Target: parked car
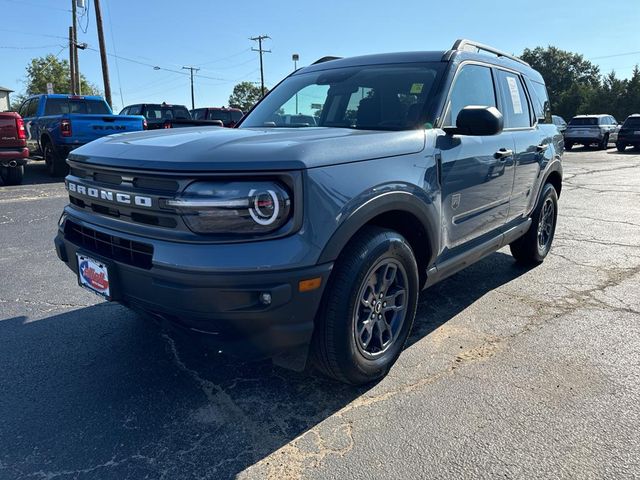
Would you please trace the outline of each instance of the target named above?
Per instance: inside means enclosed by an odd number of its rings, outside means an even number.
[[[616,143],[618,134],[619,126],[618,122],[613,116],[604,114],[598,115],[581,115],[573,117],[569,123],[564,133],[565,143],[566,150],[570,150],[576,144],[581,144],[587,147],[593,145],[597,145],[599,149],[605,150],[610,143]]]
[[[636,150],[640,149],[640,114],[633,114],[628,117],[620,128],[616,144],[617,151],[624,152],[628,146],[633,146]]]
[[[242,110],[236,108],[220,107],[207,107],[205,108],[198,108],[190,111],[191,115],[194,120],[218,120],[222,122],[224,127],[232,128],[240,121],[244,114],[243,114]]]
[[[174,105],[163,103],[161,104],[136,104],[125,107],[120,113],[122,115],[141,115],[145,117],[146,121],[146,128],[150,130],[159,129],[166,129],[178,127],[205,126],[222,126],[222,122],[218,121],[194,121],[185,105]]]
[[[563,134],[565,132],[567,128],[567,124],[565,120],[561,117],[562,116],[552,115],[552,123],[557,126],[559,131]]]
[[[143,129],[144,118],[140,116],[122,116],[114,115],[110,107],[103,98],[96,96],[79,96],[55,94],[51,95],[37,95],[27,98],[19,108],[18,112],[24,120],[27,138],[27,145],[32,155],[39,155],[46,162],[48,173],[53,176],[63,176],[69,171],[65,160],[70,151],[94,140],[112,134],[139,131]]]
[[[562,184],[562,136],[552,121],[544,78],[523,61],[497,49],[461,39],[448,51],[384,54],[342,59],[322,59],[287,76],[233,129],[191,129],[187,132],[146,132],[101,139],[71,153],[72,173],[66,178],[71,203],[64,209],[55,243],[58,257],[76,274],[80,285],[104,297],[147,313],[162,322],[218,345],[225,352],[245,357],[257,352],[288,368],[303,370],[310,358],[323,373],[346,383],[362,384],[384,377],[400,354],[412,328],[420,291],[508,244],[518,262],[537,264],[545,259],[552,245]],[[300,112],[321,112],[317,127],[274,126],[273,115],[295,115],[297,98]]]
[[[24,175],[24,165],[26,164],[29,151],[26,145],[26,133],[23,120],[20,115],[14,112],[0,112],[0,177],[5,185],[17,185],[21,183]]]

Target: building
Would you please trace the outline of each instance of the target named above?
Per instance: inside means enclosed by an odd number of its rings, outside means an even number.
[[[0,86],[0,112],[7,111],[10,109],[10,95],[13,91],[13,90]]]

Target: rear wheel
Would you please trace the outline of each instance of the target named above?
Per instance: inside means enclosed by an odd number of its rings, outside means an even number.
[[[529,229],[525,235],[510,244],[510,249],[512,254],[518,262],[529,264],[539,264],[545,259],[551,248],[555,232],[557,219],[557,194],[555,188],[548,182],[544,187],[539,204],[536,208],[532,217],[532,223]]]
[[[313,356],[316,367],[325,374],[340,381],[351,384],[365,384],[383,377],[399,357],[411,329],[415,315],[418,295],[418,269],[414,255],[407,241],[399,233],[376,227],[366,227],[351,240],[338,259],[325,295],[324,305],[318,315],[313,343]]]
[[[43,148],[43,155],[47,168],[48,174],[53,177],[60,177],[65,176],[68,172],[68,166],[65,161],[65,159],[61,158],[54,147],[49,141],[45,141]]]
[[[626,145],[622,143],[616,143],[616,147],[619,152],[624,152],[626,149]]]
[[[604,150],[605,150],[608,148],[609,140],[609,135],[607,134],[606,133],[604,137],[602,140],[599,144],[599,149]]]
[[[5,185],[17,185],[21,184],[23,179],[24,173],[24,166],[20,165],[15,167],[0,167],[0,177]]]

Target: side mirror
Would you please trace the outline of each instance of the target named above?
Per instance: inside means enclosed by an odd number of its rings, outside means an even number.
[[[489,136],[501,133],[504,127],[504,122],[502,114],[494,107],[478,106],[467,106],[459,112],[456,122],[456,127],[448,127],[444,128],[446,133],[452,135]]]

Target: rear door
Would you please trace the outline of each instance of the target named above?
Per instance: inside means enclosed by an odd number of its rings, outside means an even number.
[[[438,138],[438,146],[441,157],[441,179],[443,222],[443,238],[445,247],[453,249],[503,226],[507,217],[514,175],[513,151],[514,147],[513,140],[509,134],[499,134],[492,136],[445,135]],[[487,66],[471,63],[460,66],[449,94],[443,126],[454,126],[459,112],[465,107],[472,105],[498,107],[492,69]]]
[[[540,129],[522,77],[519,73],[496,68],[496,76],[499,95],[500,109],[504,116],[505,124],[505,132],[512,136],[515,147],[515,174],[510,206],[507,221],[526,216],[536,190],[535,185],[547,152],[551,152],[550,144],[553,140],[550,134],[553,129]]]

